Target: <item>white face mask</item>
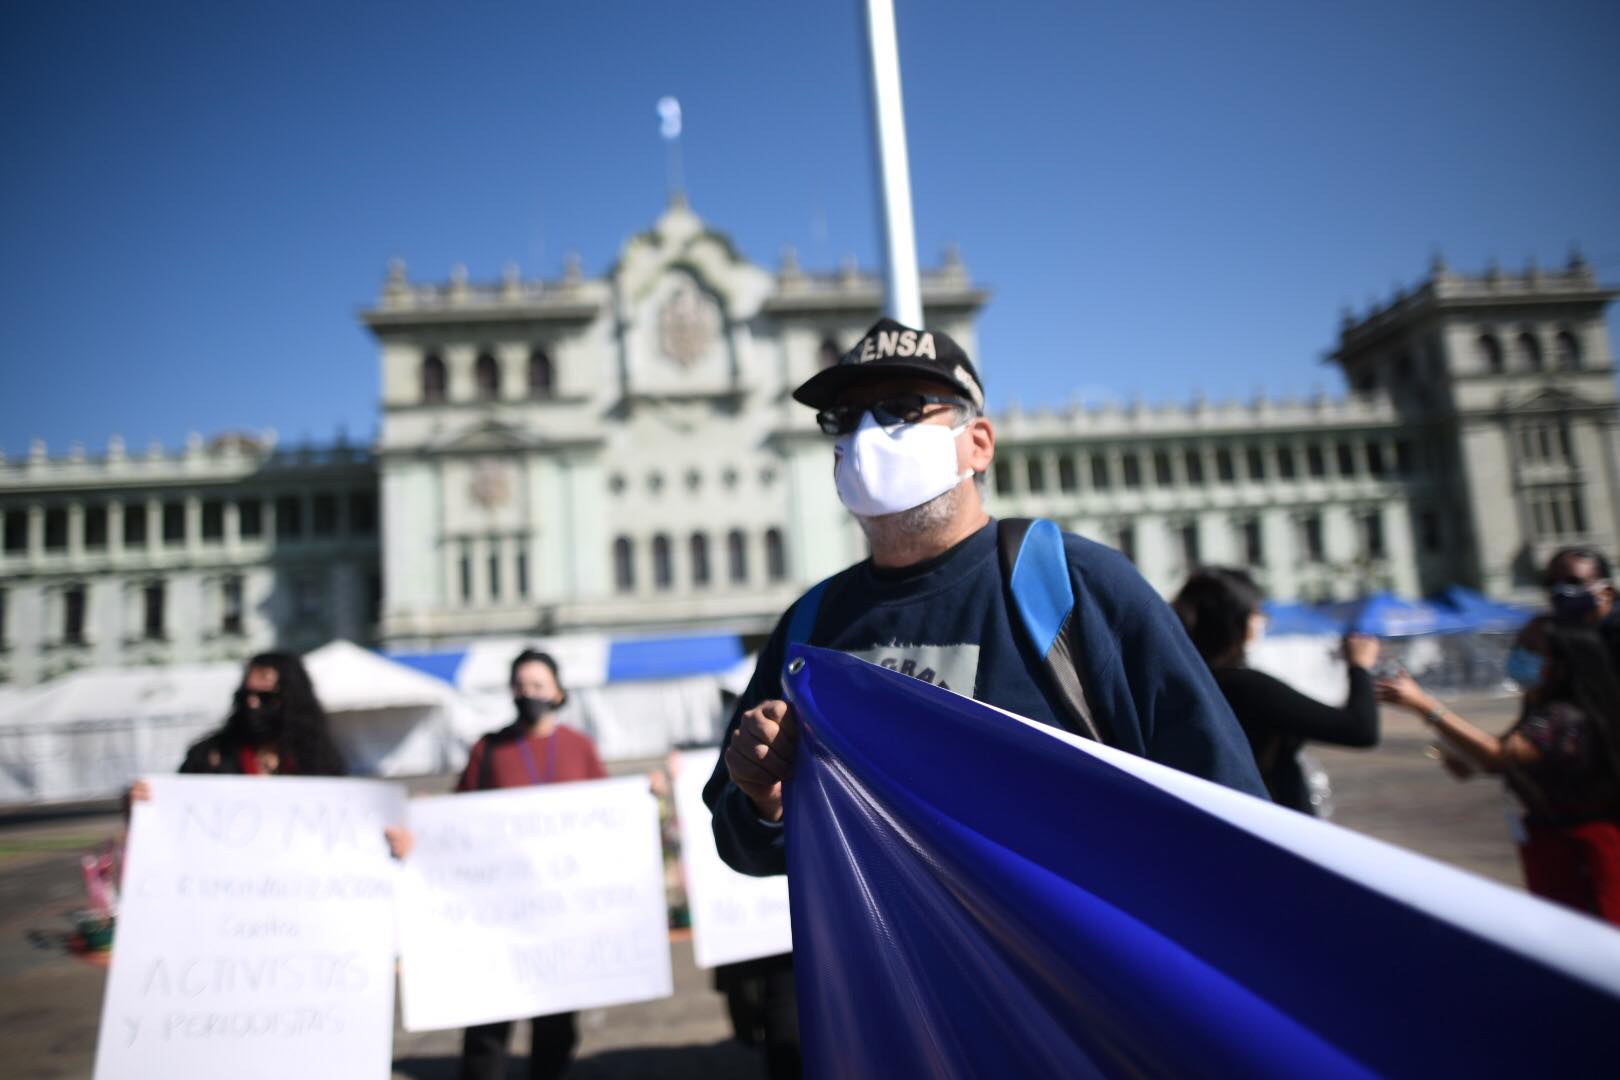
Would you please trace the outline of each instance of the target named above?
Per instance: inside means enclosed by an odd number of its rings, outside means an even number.
[[[875,517],[901,512],[921,505],[954,488],[962,480],[973,475],[971,469],[958,471],[955,439],[968,425],[952,428],[927,423],[901,424],[886,428],[878,424],[868,410],[855,431],[839,438],[834,445],[836,486],[840,499],[851,512],[864,517]]]

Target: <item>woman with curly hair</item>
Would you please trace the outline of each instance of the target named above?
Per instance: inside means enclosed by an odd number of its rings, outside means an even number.
[[[250,658],[225,726],[191,746],[178,772],[189,773],[287,775],[341,777],[349,772],[331,735],[328,719],[302,661],[292,653],[268,652]]]
[[[232,710],[222,727],[191,746],[178,770],[181,774],[290,775],[313,777],[343,777],[349,772],[331,735],[328,719],[302,661],[292,653],[268,652],[253,656],[245,666],[243,679],[234,696]],[[130,789],[128,799],[141,802],[151,796],[146,781],[137,781]]]

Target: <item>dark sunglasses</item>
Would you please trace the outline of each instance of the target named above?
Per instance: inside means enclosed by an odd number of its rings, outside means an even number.
[[[917,423],[924,418],[930,405],[948,405],[969,408],[969,403],[959,397],[917,393],[894,394],[879,401],[863,405],[837,405],[819,410],[815,415],[822,432],[831,435],[848,434],[857,428],[864,413],[871,412],[875,422],[882,426]]]
[[[261,705],[275,705],[281,703],[282,695],[279,690],[273,690],[255,691],[244,688],[239,688],[236,693],[236,699],[244,704],[249,696],[256,697]]]

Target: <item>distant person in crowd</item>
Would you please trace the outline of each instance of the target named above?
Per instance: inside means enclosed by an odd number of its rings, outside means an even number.
[[[292,653],[270,652],[253,656],[246,664],[243,679],[234,696],[232,710],[222,727],[191,746],[179,768],[181,774],[288,775],[312,777],[342,777],[348,771],[330,731],[328,719],[302,661]],[[139,780],[130,788],[129,800],[141,802],[150,798],[150,786]]]
[[[1378,681],[1379,699],[1417,713],[1440,735],[1451,773],[1465,778],[1471,768],[1501,776],[1524,810],[1518,845],[1527,888],[1535,894],[1620,925],[1620,682],[1610,653],[1594,627],[1547,619],[1535,620],[1522,631],[1509,658],[1509,675],[1528,685],[1518,721],[1501,737],[1492,736],[1460,717],[1430,695],[1407,673]]]
[[[1554,618],[1563,624],[1596,625],[1610,620],[1615,613],[1616,592],[1608,560],[1593,548],[1573,547],[1560,550],[1549,559],[1544,574],[1544,584],[1549,596],[1549,609]]]
[[[1249,740],[1265,786],[1276,803],[1309,814],[1315,814],[1306,775],[1298,756],[1306,740],[1363,748],[1377,744],[1381,729],[1371,670],[1381,648],[1376,638],[1355,633],[1345,638],[1344,653],[1349,669],[1349,694],[1344,707],[1329,706],[1297,691],[1275,677],[1247,667],[1246,651],[1263,631],[1262,594],[1250,576],[1240,568],[1204,567],[1191,575],[1171,604]]]
[[[455,789],[459,793],[605,778],[607,774],[590,737],[557,721],[556,712],[567,700],[556,661],[545,652],[525,650],[511,663],[510,686],[517,717],[505,728],[481,737],[473,747]],[[572,1059],[578,1040],[575,1012],[531,1018],[530,1077],[535,1080],[562,1076]],[[465,1030],[459,1076],[464,1080],[494,1080],[505,1077],[512,1022],[505,1021],[471,1027]],[[395,856],[405,859],[414,843],[408,830],[391,828],[387,833]]]
[[[1614,664],[1620,667],[1620,606],[1608,559],[1594,548],[1573,547],[1560,550],[1549,559],[1544,572],[1544,584],[1548,593],[1550,613],[1561,623],[1595,626],[1606,645]]]

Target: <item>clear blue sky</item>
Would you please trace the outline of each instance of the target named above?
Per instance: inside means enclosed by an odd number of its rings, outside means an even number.
[[[685,168],[694,207],[765,266],[791,243],[806,264],[830,268],[851,251],[870,267],[878,258],[861,44],[856,4],[602,3],[11,4],[0,7],[0,450],[18,456],[32,435],[100,450],[110,432],[177,445],[188,430],[275,426],[286,440],[370,437],[376,418],[376,355],[354,312],[375,297],[389,256],[406,257],[414,277],[443,280],[456,261],[491,279],[509,259],[551,277],[572,249],[597,273],[661,210],[666,180],[653,103],[671,93],[686,107]],[[1339,312],[1419,278],[1437,246],[1459,267],[1561,263],[1576,240],[1608,281],[1620,281],[1620,3],[997,4],[900,1],[899,16],[919,240],[925,264],[953,240],[995,297],[981,324],[991,404],[1061,402],[1075,392],[1168,399],[1339,388],[1318,357],[1332,344]]]

